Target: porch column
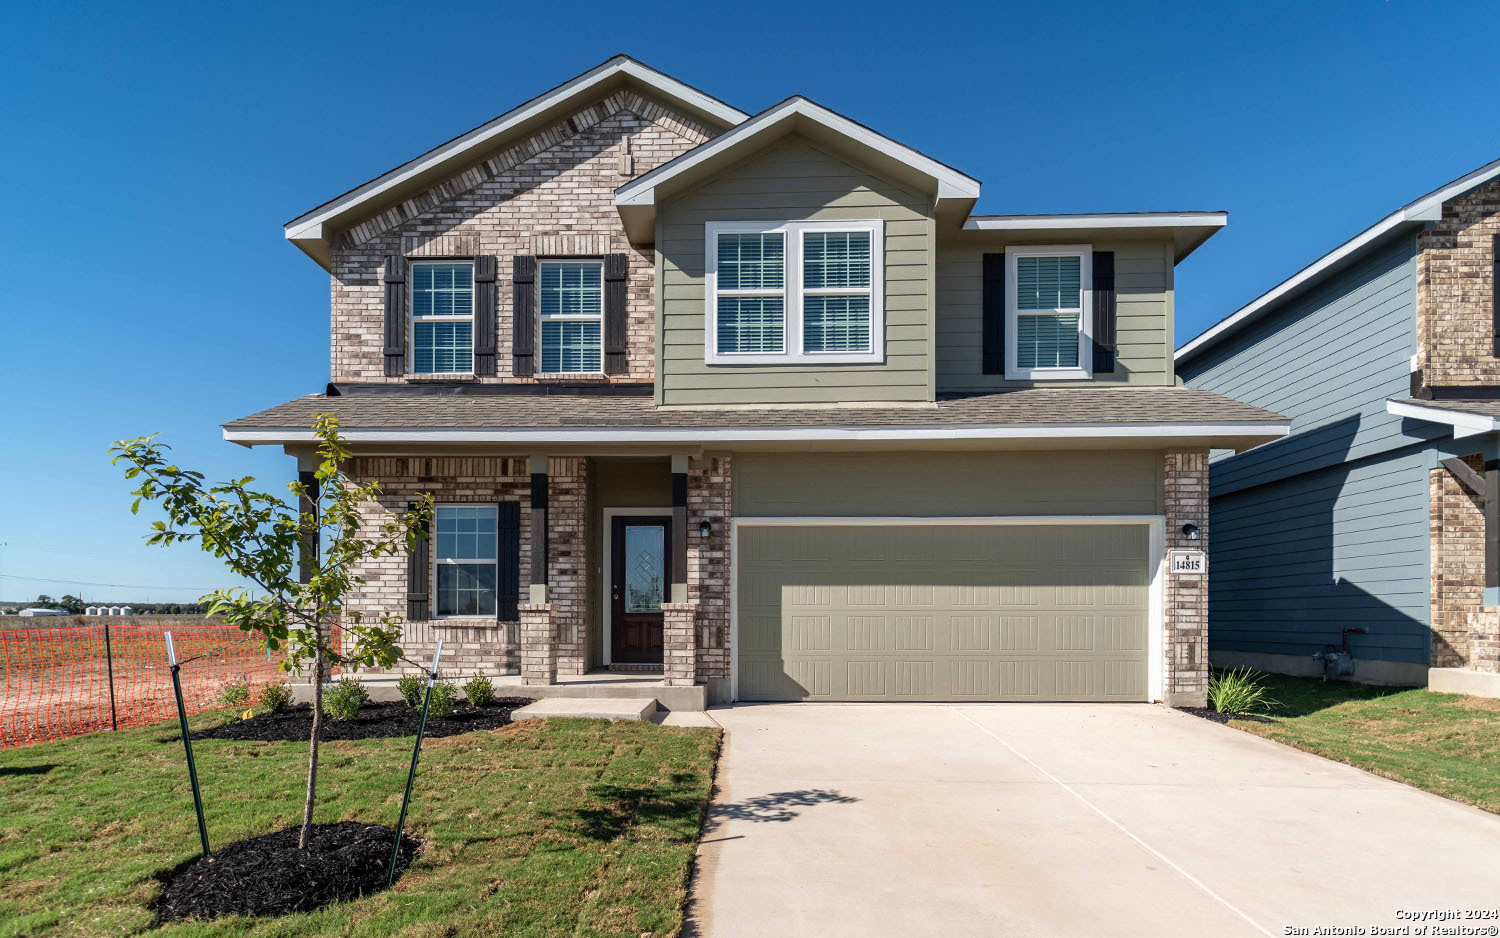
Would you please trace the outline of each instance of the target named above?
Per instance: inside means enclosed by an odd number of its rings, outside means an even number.
[[[1164,703],[1176,707],[1205,707],[1209,668],[1207,635],[1208,585],[1206,573],[1170,573],[1165,573],[1165,618]],[[1206,451],[1169,452],[1164,455],[1164,479],[1165,535],[1167,548],[1208,550],[1208,455]],[[1197,536],[1193,537],[1183,527],[1188,524],[1195,526]]]
[[[526,685],[543,685],[555,683],[557,672],[557,641],[556,608],[548,602],[548,531],[547,518],[548,496],[548,468],[546,455],[533,455],[530,459],[530,553],[528,601],[519,606],[522,683]]]
[[[672,505],[671,582],[668,602],[663,604],[663,681],[670,686],[690,686],[696,683],[696,648],[697,604],[689,600],[688,583],[688,520],[687,505],[689,458],[685,455],[674,455],[671,459]]]

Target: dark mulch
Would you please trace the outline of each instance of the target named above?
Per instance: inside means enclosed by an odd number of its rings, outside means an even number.
[[[1263,723],[1274,723],[1274,720],[1264,715],[1244,713],[1222,713],[1206,707],[1182,707],[1181,711],[1221,724],[1227,724],[1232,720],[1239,720]]]
[[[365,705],[353,721],[334,721],[325,715],[323,726],[324,740],[347,740],[415,736],[420,722],[420,708],[409,707],[404,703],[381,703]],[[288,711],[260,713],[245,721],[231,722],[194,734],[199,738],[269,742],[284,741],[306,741],[311,731],[312,712],[309,706]],[[501,727],[510,723],[512,711],[533,702],[524,698],[499,698],[484,707],[457,706],[452,716],[445,718],[430,716],[425,733],[430,739]]]
[[[161,922],[189,919],[212,919],[232,915],[263,917],[315,910],[334,902],[356,898],[385,888],[394,835],[392,828],[349,821],[313,826],[307,850],[297,849],[298,827],[225,845],[207,857],[201,857],[163,876],[163,890],[155,909]],[[409,866],[419,846],[409,834],[404,836],[397,862],[397,876]]]

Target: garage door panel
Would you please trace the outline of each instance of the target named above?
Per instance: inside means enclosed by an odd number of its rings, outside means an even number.
[[[1146,698],[1149,593],[1145,525],[1064,525],[854,526],[741,528],[736,576],[740,695],[743,699],[970,700],[1142,700]]]

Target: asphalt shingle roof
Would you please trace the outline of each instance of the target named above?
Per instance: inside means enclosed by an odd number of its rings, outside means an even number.
[[[1408,398],[1399,400],[1398,403],[1421,407],[1476,415],[1500,419],[1500,399],[1468,399],[1428,400]]]

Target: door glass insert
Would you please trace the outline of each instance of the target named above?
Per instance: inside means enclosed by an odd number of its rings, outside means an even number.
[[[625,579],[624,605],[626,613],[646,613],[660,611],[663,599],[665,560],[665,528],[660,525],[628,525],[624,531]]]

